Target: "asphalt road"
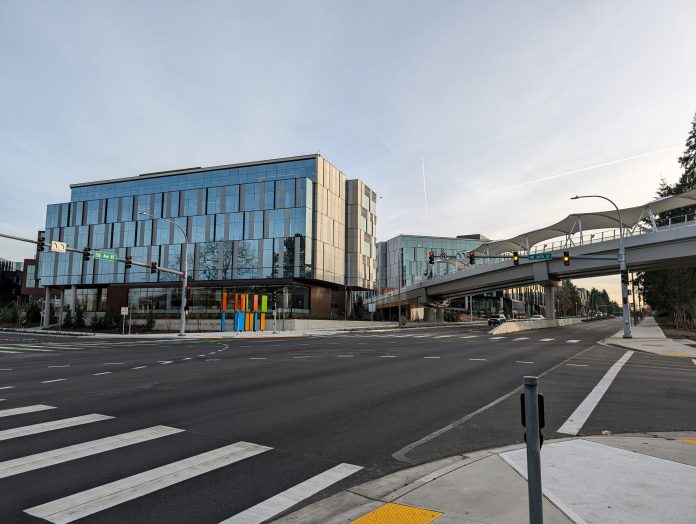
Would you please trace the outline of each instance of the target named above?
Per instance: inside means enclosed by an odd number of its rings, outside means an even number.
[[[218,523],[289,490],[315,493],[305,503],[416,463],[522,441],[517,389],[524,375],[538,375],[546,403],[546,439],[565,435],[555,433],[626,351],[596,343],[621,329],[620,319],[495,337],[482,328],[464,327],[312,337],[298,339],[127,341],[0,333],[0,399],[0,503],[1,522],[71,521],[85,515],[84,522],[177,522]],[[657,356],[633,353],[579,432],[585,434],[683,430],[696,429],[696,365],[689,359]],[[304,482],[329,470],[335,477],[317,487]],[[135,435],[84,446],[88,442],[138,431]],[[68,419],[69,427],[49,430],[51,424]],[[144,428],[156,428],[144,438]],[[47,452],[30,460],[18,459]]]

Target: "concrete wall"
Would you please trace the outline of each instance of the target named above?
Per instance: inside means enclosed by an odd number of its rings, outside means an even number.
[[[512,333],[520,331],[532,330],[576,324],[582,322],[582,319],[578,318],[562,318],[564,319],[548,320],[542,320],[534,321],[530,320],[524,321],[514,321],[506,322],[490,331],[491,334],[499,334]]]
[[[375,322],[328,320],[294,319],[288,319],[284,320],[278,319],[275,324],[278,331],[291,331],[321,329],[371,328],[387,328],[396,326],[397,322]],[[220,319],[186,319],[186,332],[220,332]],[[154,330],[161,331],[176,332],[179,328],[179,319],[156,319]],[[229,315],[226,322],[226,331],[233,332],[233,319]],[[272,316],[266,319],[266,331],[273,331],[273,321]],[[145,324],[146,319],[132,319],[132,326],[141,326]],[[126,319],[126,332],[128,329],[128,323]]]

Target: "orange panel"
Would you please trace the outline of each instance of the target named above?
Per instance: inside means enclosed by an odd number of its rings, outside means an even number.
[[[258,296],[259,295],[255,294],[253,296],[253,312],[258,312]]]
[[[228,297],[227,292],[223,292],[222,296],[222,300],[221,307],[222,312],[226,312],[227,310],[227,303]]]

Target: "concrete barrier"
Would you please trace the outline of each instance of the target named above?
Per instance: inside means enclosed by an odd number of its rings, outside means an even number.
[[[498,335],[502,334],[555,327],[570,325],[580,323],[584,319],[578,318],[561,318],[563,319],[549,320],[539,320],[509,321],[502,324],[491,330],[489,333]]]

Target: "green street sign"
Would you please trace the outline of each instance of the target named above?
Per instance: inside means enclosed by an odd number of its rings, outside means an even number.
[[[551,260],[552,258],[552,254],[550,253],[537,253],[533,254],[529,254],[528,257],[529,260]]]
[[[93,254],[93,258],[96,260],[105,260],[116,261],[117,259],[117,255],[116,253],[100,251],[94,251]]]

